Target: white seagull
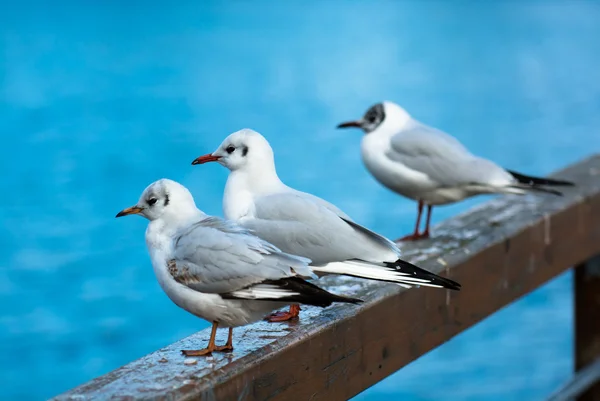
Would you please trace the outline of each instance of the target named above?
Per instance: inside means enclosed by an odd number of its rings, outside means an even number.
[[[262,319],[267,313],[293,303],[301,303],[323,307],[335,302],[358,303],[362,300],[332,294],[302,279],[315,276],[308,266],[311,260],[284,253],[268,242],[257,237],[235,223],[207,215],[198,209],[190,192],[179,183],[166,179],[162,179],[153,183],[144,190],[137,204],[118,213],[116,217],[138,214],[150,220],[146,232],[146,241],[155,274],[162,289],[175,304],[189,312],[212,323],[212,332],[206,349],[181,351],[185,356],[205,356],[214,351],[228,352],[233,350],[232,337],[232,328]],[[216,331],[218,326],[229,328],[228,340],[224,346],[215,346]]]
[[[414,233],[399,240],[415,240],[429,237],[429,229],[432,207],[457,202],[466,198],[482,194],[525,194],[529,192],[543,192],[561,196],[558,191],[543,186],[573,186],[572,182],[529,176],[503,168],[489,160],[473,155],[457,139],[446,133],[421,123],[413,118],[397,104],[388,101],[371,106],[360,120],[338,124],[338,128],[358,127],[366,133],[362,140],[361,147],[362,159],[370,173],[383,185],[397,193],[418,202],[418,212]],[[419,233],[421,215],[424,205],[428,205],[425,230]]]
[[[461,286],[453,281],[436,275],[400,259],[400,250],[392,241],[358,224],[335,206],[315,196],[288,187],[280,180],[276,172],[273,150],[268,142],[261,134],[249,129],[243,129],[227,137],[215,152],[197,158],[191,164],[200,164],[215,161],[231,170],[224,193],[223,206],[225,217],[236,222],[286,252],[312,259],[311,269],[319,275],[338,274],[395,283],[408,287],[415,285],[441,287],[458,290]],[[290,311],[272,315],[270,321],[287,320],[298,316],[299,307],[291,306]]]

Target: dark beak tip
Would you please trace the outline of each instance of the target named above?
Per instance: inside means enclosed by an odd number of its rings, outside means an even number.
[[[115,217],[117,218],[134,214],[138,214],[142,212],[143,208],[135,206],[133,207],[127,208],[119,212]]]
[[[194,165],[201,165],[206,163],[218,161],[222,157],[220,156],[213,156],[212,154],[208,154],[199,157],[193,160],[191,164]]]
[[[337,125],[337,127],[338,129],[343,128],[350,128],[352,127],[361,128],[361,124],[357,121],[350,121],[348,122],[344,122]]]

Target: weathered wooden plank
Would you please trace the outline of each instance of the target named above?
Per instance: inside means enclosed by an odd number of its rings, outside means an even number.
[[[595,361],[600,359],[600,254],[575,267],[574,281],[575,333],[575,368],[578,372],[584,369]],[[600,400],[600,382],[597,382],[584,392],[577,397],[577,401],[593,401]]]
[[[406,258],[432,271],[442,272],[464,285],[460,293],[426,288],[403,290],[395,286],[364,282],[349,278],[327,278],[320,281],[333,291],[358,296],[367,301],[361,306],[335,306],[321,311],[307,307],[298,324],[273,324],[261,323],[234,330],[235,350],[231,355],[215,355],[214,359],[199,359],[197,365],[185,366],[178,350],[201,346],[208,338],[208,330],[198,333],[57,397],[56,400],[90,399],[241,400],[341,400],[350,398],[560,273],[600,252],[600,154],[568,168],[556,176],[577,182],[577,187],[565,189],[565,197],[501,197],[441,224],[434,230],[434,239],[402,246]]]

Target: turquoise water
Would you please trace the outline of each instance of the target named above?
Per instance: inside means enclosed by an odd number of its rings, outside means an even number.
[[[600,119],[600,6],[593,1],[535,2],[497,1],[310,2],[278,4],[267,2],[177,2],[178,6],[148,2],[6,2],[0,13],[0,128],[3,134],[0,221],[0,378],[5,399],[36,400],[50,397],[205,327],[206,323],[173,306],[157,285],[147,257],[143,235],[146,223],[142,218],[113,219],[117,211],[134,203],[147,183],[165,176],[190,186],[199,206],[208,213],[221,214],[220,202],[227,171],[217,165],[191,168],[190,160],[215,148],[228,133],[249,126],[266,135],[275,149],[280,176],[290,185],[333,201],[357,220],[392,238],[411,231],[416,206],[379,186],[364,169],[359,158],[360,133],[333,129],[339,122],[359,116],[373,103],[388,98],[405,106],[414,116],[455,134],[474,151],[511,168],[542,175],[598,151]],[[358,400],[386,400],[393,396],[408,400],[540,400],[569,377],[571,366],[571,277],[566,274],[358,396]],[[434,211],[434,223],[485,199],[481,198]]]

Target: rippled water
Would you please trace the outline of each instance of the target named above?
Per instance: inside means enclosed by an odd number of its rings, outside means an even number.
[[[135,202],[143,188],[156,178],[171,177],[190,187],[204,211],[218,215],[226,171],[219,166],[190,167],[191,159],[214,149],[227,133],[249,126],[265,134],[275,148],[280,176],[290,185],[317,194],[337,204],[357,220],[392,238],[411,230],[416,206],[383,189],[367,174],[359,159],[360,132],[336,131],[335,124],[360,115],[373,103],[387,98],[403,104],[414,116],[455,134],[474,151],[515,170],[543,175],[598,150],[600,118],[600,6],[593,1],[383,2],[305,2],[296,5],[261,2],[182,2],[160,5],[149,2],[64,2],[11,2],[0,13],[0,128],[3,133],[0,217],[0,379],[6,399],[42,399],[59,393],[205,327],[206,323],[188,315],[170,303],[155,282],[142,237],[146,223],[140,218],[114,220],[114,213]],[[571,311],[570,276],[566,275],[465,333],[357,397],[361,400],[380,400],[401,397],[407,400],[506,400],[541,399],[568,377],[571,369]],[[435,210],[434,221],[446,218],[484,198]]]

